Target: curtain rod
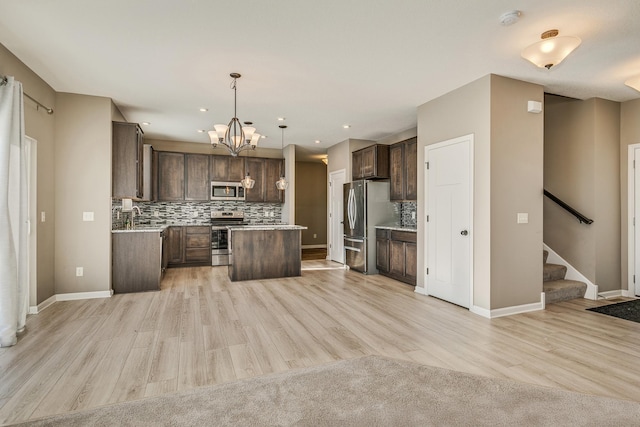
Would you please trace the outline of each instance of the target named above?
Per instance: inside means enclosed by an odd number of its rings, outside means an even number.
[[[23,95],[32,101],[38,105],[36,106],[42,107],[49,114],[53,114],[53,109],[46,106],[41,103],[23,91]],[[6,76],[1,76],[0,82],[0,86],[1,86],[7,83],[7,81],[8,81]]]

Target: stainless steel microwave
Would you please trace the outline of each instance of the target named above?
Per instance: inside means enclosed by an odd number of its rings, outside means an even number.
[[[210,191],[211,200],[241,201],[245,200],[245,190],[243,186],[238,182],[218,182],[212,181],[211,184],[211,193]]]

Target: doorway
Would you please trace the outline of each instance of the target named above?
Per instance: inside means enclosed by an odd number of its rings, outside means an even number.
[[[344,264],[345,261],[344,256],[343,223],[343,186],[346,180],[346,172],[345,169],[343,169],[329,173],[329,225],[330,231],[329,252],[328,257],[331,261],[335,261]]]
[[[472,265],[473,231],[472,227],[473,211],[473,134],[445,141],[425,147],[425,156],[426,222],[427,226],[426,243],[426,293],[433,296],[467,308],[472,307]]]
[[[628,229],[627,233],[628,237],[628,296],[636,295],[640,297],[640,227],[635,227],[636,218],[640,216],[640,170],[640,144],[634,144],[629,146],[628,151]]]

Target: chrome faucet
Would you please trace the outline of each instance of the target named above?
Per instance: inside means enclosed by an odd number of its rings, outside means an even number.
[[[131,227],[134,228],[135,228],[135,213],[137,209],[138,215],[141,215],[141,211],[139,207],[134,205],[133,207],[132,205],[131,216]]]

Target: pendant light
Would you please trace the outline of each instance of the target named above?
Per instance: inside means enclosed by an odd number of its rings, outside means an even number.
[[[284,174],[284,169],[278,181],[276,181],[275,185],[278,190],[285,190],[287,189],[289,184],[285,179]],[[286,125],[279,125],[279,127],[282,131],[281,148],[282,152],[283,151],[284,143],[284,129],[288,128],[287,127]]]
[[[573,36],[558,36],[558,30],[554,29],[543,32],[541,35],[541,40],[529,46],[522,51],[521,56],[541,68],[549,69],[563,61],[569,54],[581,44],[581,39]]]
[[[242,185],[245,189],[249,189],[253,188],[255,184],[255,180],[251,178],[249,172],[247,172],[246,176],[240,181],[240,185]]]

